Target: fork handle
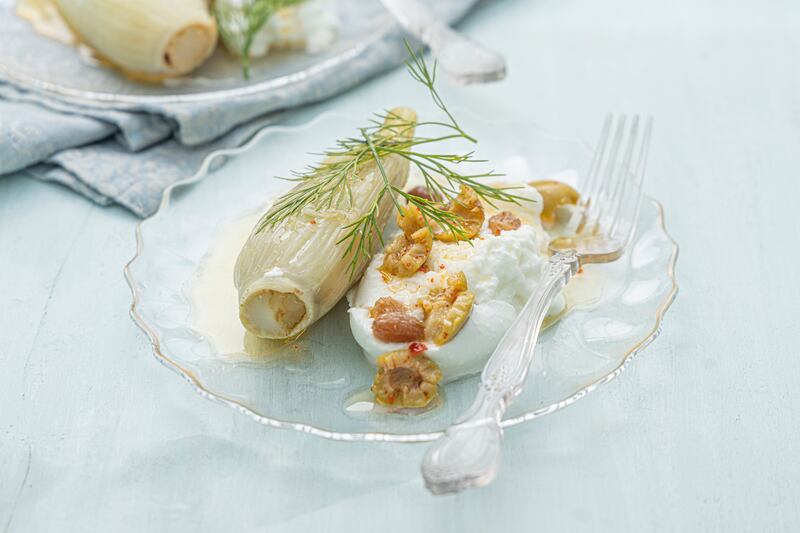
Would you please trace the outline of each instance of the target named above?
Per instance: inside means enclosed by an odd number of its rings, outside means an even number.
[[[382,0],[383,4],[406,31],[417,38],[430,48],[432,53],[446,73],[456,82],[461,84],[480,83],[502,79],[506,73],[505,60],[500,54],[474,42],[454,30],[442,21],[425,2],[418,0]]]
[[[575,250],[556,252],[549,260],[541,283],[528,300],[520,314],[501,340],[483,370],[477,396],[470,408],[429,448],[423,460],[422,471],[426,486],[434,494],[456,492],[469,488],[487,485],[495,478],[500,464],[502,432],[500,422],[509,404],[522,390],[535,349],[543,321],[552,302],[579,268],[580,260]]]
[[[417,0],[382,0],[383,4],[392,14],[400,25],[408,32],[432,48],[437,48],[443,44],[445,40],[452,37],[453,31],[431,10],[429,6]]]

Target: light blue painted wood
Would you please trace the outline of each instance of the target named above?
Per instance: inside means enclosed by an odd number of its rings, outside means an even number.
[[[307,531],[311,530],[450,531],[797,531],[800,527],[800,464],[797,460],[800,420],[800,329],[796,326],[800,297],[797,207],[800,160],[800,75],[795,67],[800,43],[800,11],[791,3],[683,1],[658,4],[621,0],[571,2],[510,0],[486,4],[464,28],[508,55],[509,79],[487,87],[443,89],[449,102],[500,116],[521,113],[543,127],[593,138],[605,110],[630,109],[653,113],[658,119],[647,192],[664,202],[669,229],[682,246],[679,268],[680,294],[665,323],[665,333],[610,386],[562,412],[508,432],[502,472],[493,487],[452,497],[433,498],[423,489],[417,468],[425,446],[335,443],[261,427],[234,412],[204,400],[152,358],[145,339],[128,318],[129,294],[120,270],[133,253],[133,218],[120,209],[100,209],[64,190],[17,176],[0,178],[0,531]],[[336,106],[368,111],[390,105],[421,103],[425,95],[410,88],[402,73],[395,73],[296,117],[298,121]]]

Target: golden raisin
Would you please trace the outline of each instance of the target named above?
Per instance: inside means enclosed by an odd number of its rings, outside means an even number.
[[[407,310],[406,306],[401,302],[391,297],[380,297],[370,309],[369,314],[370,318],[376,318],[381,315],[388,312],[406,312]]]
[[[436,239],[445,242],[451,242],[462,239],[471,239],[478,235],[485,219],[484,211],[480,199],[472,188],[462,185],[458,196],[446,206],[446,210],[452,213],[458,217],[457,221],[465,235],[459,235],[447,230],[446,228],[438,227],[434,230]]]
[[[440,199],[439,196],[434,193],[424,186],[420,185],[413,188],[406,192],[409,194],[428,201],[437,201]]]
[[[521,225],[521,220],[512,213],[508,211],[502,211],[489,218],[488,226],[494,236],[500,235],[502,231],[517,230]]]
[[[427,406],[438,394],[438,384],[443,377],[437,364],[425,355],[413,354],[406,350],[399,350],[384,354],[377,359],[378,369],[371,389],[379,403],[396,407],[418,408]]]
[[[418,341],[423,339],[425,335],[425,327],[422,321],[409,313],[392,311],[383,313],[373,320],[372,329],[373,335],[381,341],[393,343]]]
[[[543,207],[541,217],[543,224],[550,226],[556,222],[557,209],[561,206],[566,205],[576,205],[579,199],[579,193],[574,189],[568,185],[562,182],[554,180],[542,180],[529,183],[539,192],[543,199]]]
[[[465,323],[471,311],[475,297],[468,289],[466,277],[462,271],[447,278],[445,286],[433,288],[425,299],[421,300],[420,304],[425,314],[425,337],[440,345],[450,341],[458,333]]]

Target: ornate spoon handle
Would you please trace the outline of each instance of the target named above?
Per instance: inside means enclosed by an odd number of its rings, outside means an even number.
[[[446,24],[424,3],[418,0],[382,0],[384,5],[406,31],[415,36],[429,47],[443,69],[455,81],[462,84],[481,83],[499,80],[505,77],[506,71],[505,60],[501,55],[474,42],[453,30]]]
[[[542,282],[532,295],[511,327],[502,339],[484,368],[476,398],[472,405],[440,439],[432,444],[423,459],[422,470],[426,485],[430,491],[436,494],[460,491],[467,488],[486,485],[494,479],[498,470],[500,461],[502,433],[500,422],[507,407],[517,394],[522,390],[533,355],[544,318],[553,300],[579,268],[579,256],[575,251],[556,252],[550,259]]]

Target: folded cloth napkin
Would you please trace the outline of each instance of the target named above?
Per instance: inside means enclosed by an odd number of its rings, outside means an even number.
[[[196,172],[205,157],[212,151],[242,144],[263,126],[279,119],[276,111],[328,98],[402,62],[406,56],[402,30],[397,26],[373,46],[358,50],[334,71],[312,72],[277,89],[224,102],[196,103],[147,104],[124,110],[94,107],[67,101],[12,85],[0,79],[0,174],[24,169],[36,178],[60,183],[102,205],[118,203],[143,218],[155,211],[167,186]],[[439,0],[434,7],[438,14],[450,22],[458,21],[478,0]]]

